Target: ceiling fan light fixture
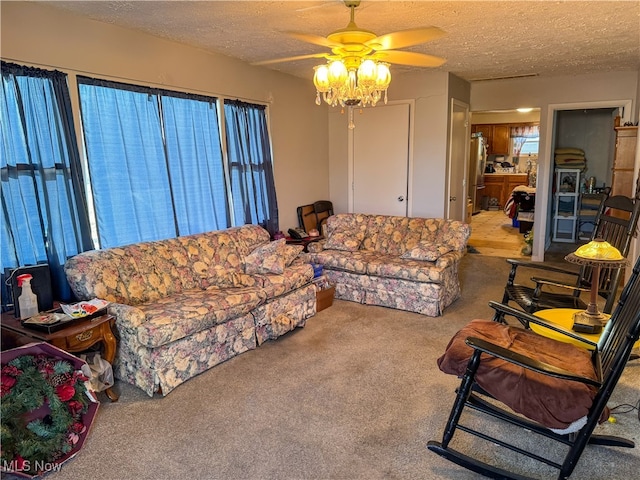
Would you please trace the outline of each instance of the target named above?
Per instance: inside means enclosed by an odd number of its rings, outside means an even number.
[[[345,66],[343,59],[331,61],[327,64],[318,65],[314,67],[314,77],[313,81],[316,88],[316,104],[320,105],[323,101],[332,107],[339,106],[352,108],[356,106],[364,107],[369,106],[375,106],[384,94],[384,102],[387,103],[387,89],[390,84],[391,78],[389,64],[378,61],[370,57],[356,58],[350,57],[348,61],[349,67]]]

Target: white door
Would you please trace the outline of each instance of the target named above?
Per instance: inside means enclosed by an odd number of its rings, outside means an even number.
[[[360,213],[407,216],[408,212],[408,180],[410,104],[394,104],[363,109],[361,115],[357,109],[354,112],[355,127],[353,131],[353,188],[352,198],[353,212]]]
[[[465,221],[466,216],[467,192],[466,183],[469,153],[469,143],[468,120],[469,106],[452,98],[450,118],[450,140],[448,164],[448,202],[447,219]]]

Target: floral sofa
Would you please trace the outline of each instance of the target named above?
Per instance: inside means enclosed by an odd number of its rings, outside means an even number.
[[[329,281],[335,284],[335,297],[340,299],[416,312],[430,316],[440,316],[445,308],[460,296],[460,287],[458,273],[458,265],[466,250],[466,246],[470,233],[470,226],[462,222],[435,218],[412,218],[395,216],[355,214],[339,214],[329,217],[326,224],[326,239],[309,245],[311,261],[322,265]]]
[[[188,379],[224,361],[305,324],[306,319],[316,314],[315,286],[311,283],[314,268],[300,254],[302,247],[286,245],[284,239],[270,243],[268,232],[259,226],[247,225],[225,230],[81,253],[65,263],[65,272],[74,294],[80,299],[100,298],[111,302],[107,310],[113,315],[119,340],[114,369],[116,377],[139,387],[152,396],[158,389],[165,395]]]

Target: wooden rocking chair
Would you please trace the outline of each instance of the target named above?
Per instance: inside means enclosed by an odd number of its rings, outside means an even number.
[[[589,292],[592,280],[592,266],[583,266],[576,272],[546,264],[507,259],[511,269],[504,292],[502,303],[506,306],[511,300],[528,313],[533,313],[541,309],[560,308],[585,309],[588,305],[580,298],[581,292]],[[612,196],[604,198],[599,208],[591,240],[601,238],[615,247],[626,257],[640,217],[640,201],[623,196]],[[602,311],[608,314],[612,311],[620,282],[624,275],[623,269],[602,269],[598,280],[598,294],[606,300]],[[550,280],[537,277],[530,278],[535,286],[516,281],[516,275],[519,267],[527,272],[535,271],[562,274],[567,279],[573,277],[573,281]],[[503,316],[499,311],[494,319],[498,321],[503,321]],[[563,292],[549,291],[548,287],[562,288]]]
[[[438,362],[441,370],[460,376],[462,380],[441,441],[428,441],[428,449],[461,466],[491,478],[522,479],[527,477],[487,463],[451,448],[450,444],[458,429],[560,470],[558,479],[567,479],[572,473],[586,446],[590,444],[634,448],[634,442],[623,438],[593,434],[595,427],[608,417],[607,403],[626,365],[634,344],[640,336],[640,258],[630,279],[623,291],[619,301],[597,344],[586,340],[574,333],[548,325],[543,320],[516,309],[494,302],[489,304],[504,315],[514,316],[526,327],[531,323],[538,323],[583,343],[585,348],[538,335],[529,329],[511,326],[493,321],[474,320],[456,334]],[[539,435],[541,440],[554,442],[569,447],[563,460],[558,462],[460,423],[462,414],[466,407],[525,429]]]

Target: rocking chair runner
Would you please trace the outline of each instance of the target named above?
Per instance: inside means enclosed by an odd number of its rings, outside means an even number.
[[[456,431],[461,430],[558,469],[560,479],[566,479],[570,476],[587,444],[634,448],[634,442],[618,437],[593,435],[596,425],[608,416],[607,403],[624,369],[634,344],[640,336],[640,259],[638,259],[630,279],[623,291],[617,306],[598,343],[590,342],[575,334],[547,324],[543,320],[516,309],[494,302],[489,303],[493,308],[516,318],[526,327],[531,323],[538,323],[592,346],[593,351],[541,336],[526,328],[515,327],[492,321],[474,320],[455,336],[438,362],[442,370],[463,377],[441,441],[428,441],[428,449],[461,466],[491,478],[527,478],[464,454],[449,447]],[[544,457],[464,425],[460,421],[465,407],[524,428],[540,436],[568,447],[568,451],[561,463]],[[496,404],[495,400],[511,408],[505,409]],[[490,403],[484,397],[493,399]]]
[[[506,305],[512,300],[528,313],[533,313],[539,310],[553,308],[569,308],[583,310],[588,306],[580,297],[581,292],[588,292],[591,285],[592,267],[583,265],[578,272],[543,264],[509,259],[506,261],[511,264],[511,269],[504,292],[502,303]],[[595,223],[592,239],[601,238],[616,248],[626,257],[640,217],[640,201],[623,196],[614,196],[603,199],[599,208]],[[624,276],[622,269],[603,269],[598,279],[598,292],[606,301],[602,311],[607,314],[612,311],[620,281]],[[535,277],[531,279],[536,287],[515,282],[518,267],[562,274],[575,277],[575,282],[571,284],[557,280],[549,280]],[[567,293],[552,292],[544,290],[545,285],[566,289]],[[503,321],[503,314],[497,312],[495,320]]]

